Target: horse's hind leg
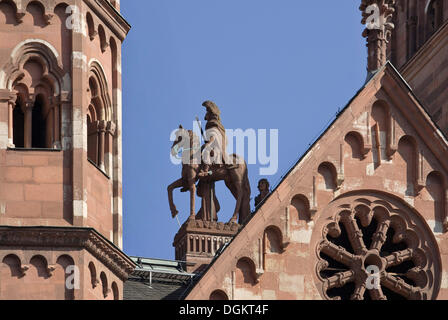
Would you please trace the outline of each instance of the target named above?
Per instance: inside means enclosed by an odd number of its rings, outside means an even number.
[[[196,212],[195,211],[195,202],[196,190],[196,186],[194,182],[195,181],[191,182],[190,183],[190,218],[194,219],[195,217]]]
[[[173,218],[175,218],[177,216],[178,212],[175,205],[173,201],[173,190],[174,190],[183,186],[183,181],[184,180],[180,179],[168,186],[167,191],[168,191],[168,195],[170,210]]]

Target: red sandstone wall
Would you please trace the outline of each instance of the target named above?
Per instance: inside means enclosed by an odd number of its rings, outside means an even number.
[[[93,0],[89,6],[83,1],[35,1],[31,5],[21,8],[27,1],[14,0],[0,3],[0,82],[13,76],[6,65],[19,57],[15,48],[23,48],[23,43],[41,44],[34,50],[41,50],[55,56],[57,61],[53,63],[62,69],[59,80],[63,83],[60,92],[54,92],[55,104],[60,104],[60,122],[54,121],[59,125],[62,151],[20,151],[7,149],[9,133],[8,104],[10,85],[1,86],[0,117],[0,225],[19,226],[65,226],[92,227],[118,246],[122,247],[121,204],[121,39],[125,37],[128,27],[109,7],[103,8]],[[31,250],[10,248],[0,252],[0,298],[25,299],[64,299],[65,292],[62,286],[62,267],[58,265],[58,254],[65,252],[49,247],[44,250]],[[109,178],[87,160],[86,113],[88,105],[89,72],[93,62],[98,63],[105,79],[104,87],[110,104],[109,121],[113,121],[116,128],[114,141],[106,139],[105,170]],[[70,252],[69,257],[81,268],[82,288],[74,293],[76,299],[105,299],[101,284],[94,288],[88,285],[91,275],[84,272],[89,262],[93,262],[99,271],[98,276],[103,272],[108,284],[107,300],[122,295],[122,282],[107,268],[85,252]],[[82,28],[67,30],[70,13],[66,13],[66,5],[81,4]],[[94,20],[95,35],[91,40],[86,22],[87,11],[91,14]],[[14,265],[18,260],[21,265],[30,265],[30,272],[23,276]],[[56,266],[53,275],[48,274],[45,264]],[[103,49],[98,31],[100,25],[104,30]],[[13,252],[18,258],[11,257],[1,264],[2,259]],[[112,4],[119,11],[119,0],[113,0]],[[103,19],[98,18],[95,12],[103,13]],[[26,74],[25,78],[29,82],[33,77]],[[42,255],[44,259],[32,258],[37,255]],[[111,25],[115,27],[114,31],[110,30]],[[33,68],[39,64],[33,62]],[[19,22],[16,17],[23,17]]]
[[[63,250],[23,250],[23,248],[0,249],[0,293],[0,300],[99,300],[122,300],[123,285],[121,280],[87,251],[81,250],[68,252]],[[75,265],[79,268],[79,289],[67,287],[67,280],[73,273],[67,267]],[[55,268],[50,273],[48,267]],[[21,270],[26,267],[26,271]]]
[[[64,161],[62,152],[28,151],[0,150],[0,203],[2,208],[0,216],[0,225],[12,225],[16,226],[27,225],[68,225],[72,223],[70,202],[66,201],[64,206],[64,188],[66,194],[70,195],[68,186],[70,186],[70,169]]]
[[[110,179],[105,176],[100,170],[90,163],[87,163],[87,181],[86,185],[88,197],[87,202],[88,213],[87,216],[87,225],[94,228],[111,241],[113,241],[112,232],[112,211],[111,204],[112,192],[110,183]]]

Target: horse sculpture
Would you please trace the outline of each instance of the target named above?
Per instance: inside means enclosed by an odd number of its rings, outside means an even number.
[[[195,204],[196,182],[201,179],[208,182],[223,181],[236,200],[234,212],[229,222],[242,224],[247,220],[250,215],[250,185],[248,177],[247,164],[236,155],[231,155],[231,157],[237,165],[229,169],[226,165],[212,165],[210,168],[210,176],[202,178],[199,174],[201,168],[202,152],[197,135],[191,130],[187,130],[180,126],[176,133],[176,138],[171,149],[171,154],[176,157],[181,149],[182,155],[182,177],[171,184],[168,188],[168,196],[171,213],[173,218],[179,214],[173,201],[173,192],[175,189],[182,188],[182,192],[190,191],[190,219],[196,219],[195,208]],[[202,220],[211,220],[203,214],[201,216]],[[216,205],[218,199],[213,195],[213,196]]]

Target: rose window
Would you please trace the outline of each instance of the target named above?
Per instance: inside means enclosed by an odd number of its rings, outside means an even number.
[[[353,209],[348,206],[339,207],[340,212],[325,225],[323,231],[323,239],[318,243],[317,252],[319,259],[317,270],[318,277],[322,284],[322,291],[326,299],[343,300],[395,300],[399,299],[418,300],[433,299],[438,287],[434,278],[434,261],[438,261],[434,250],[437,246],[434,240],[411,216],[388,205],[370,205],[366,203],[357,205]]]

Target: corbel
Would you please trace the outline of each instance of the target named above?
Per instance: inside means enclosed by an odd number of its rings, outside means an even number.
[[[26,275],[26,272],[30,269],[30,265],[24,265],[22,264],[19,270],[21,274],[22,277]]]
[[[50,25],[52,22],[52,18],[53,20],[54,14],[52,13],[46,12],[44,15],[44,20],[46,24],[46,25]]]
[[[48,274],[50,277],[53,276],[54,272],[55,271],[57,266],[55,265],[48,265],[46,270]]]
[[[19,24],[23,23],[23,18],[26,14],[27,13],[20,9],[18,9],[15,15],[18,25]]]
[[[112,136],[114,136],[116,131],[116,125],[113,121],[109,121],[107,122],[106,131]]]

